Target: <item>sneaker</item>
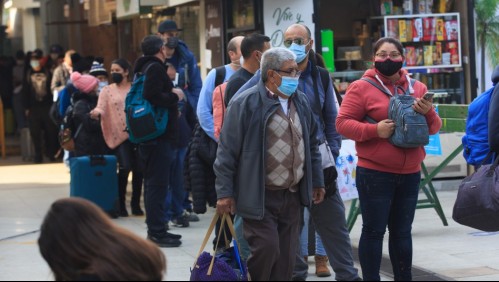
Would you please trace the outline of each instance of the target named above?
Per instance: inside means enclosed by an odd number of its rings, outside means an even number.
[[[167,232],[166,233],[166,237],[168,237],[174,239],[180,240],[182,237],[182,235],[175,234]]]
[[[128,217],[129,215],[127,210],[126,208],[124,209],[120,209],[120,217]]]
[[[184,214],[180,216],[175,219],[172,220],[174,226],[179,227],[189,227],[189,221],[188,217],[189,217],[187,213],[184,213]]]
[[[148,239],[159,246],[160,247],[167,248],[174,247],[178,247],[181,245],[181,241],[178,239],[174,239],[167,236],[160,236],[162,237],[149,235],[148,234],[147,239]]]
[[[142,216],[144,215],[144,211],[139,207],[132,207],[132,215],[137,216]]]
[[[186,212],[188,216],[188,221],[191,222],[199,222],[200,220],[198,216],[195,213],[187,211]]]

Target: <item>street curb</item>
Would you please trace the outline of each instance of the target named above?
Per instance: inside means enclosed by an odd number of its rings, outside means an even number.
[[[412,267],[412,280],[415,281],[456,281],[456,280],[439,274],[414,265]],[[394,275],[392,270],[392,266],[389,257],[383,255],[382,258],[380,270],[381,275],[393,279]],[[358,247],[352,247],[354,260],[360,265],[358,254]]]

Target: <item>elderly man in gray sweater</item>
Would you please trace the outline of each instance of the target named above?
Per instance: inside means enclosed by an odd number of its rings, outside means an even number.
[[[248,269],[253,280],[262,281],[291,280],[292,276],[299,233],[301,205],[309,206],[313,202],[317,204],[323,200],[325,194],[320,154],[318,148],[317,132],[318,128],[306,97],[302,92],[297,91],[299,73],[293,52],[283,48],[273,48],[263,54],[261,65],[262,78],[258,84],[237,96],[230,103],[220,137],[220,142],[214,167],[216,176],[217,206],[217,213],[236,213],[244,219],[244,237],[249,243],[251,254],[248,260]]]

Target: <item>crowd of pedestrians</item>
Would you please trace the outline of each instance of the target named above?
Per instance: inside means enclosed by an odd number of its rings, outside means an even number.
[[[41,50],[17,53],[13,70],[13,104],[19,129],[29,127],[35,150],[34,163],[43,163],[44,156],[53,162],[62,156],[58,140],[59,129],[70,125],[75,150],[65,152],[65,158],[95,155],[116,155],[118,163],[119,216],[129,216],[126,197],[129,175],[133,174],[132,182],[131,213],[135,216],[145,215],[148,243],[115,227],[93,205],[76,200],[62,200],[53,204],[44,222],[39,242],[42,254],[59,280],[91,278],[120,280],[121,274],[133,272],[137,280],[161,278],[165,270],[165,258],[153,247],[179,247],[182,243],[182,236],[168,232],[170,225],[189,228],[189,222],[199,220],[194,213],[205,213],[210,205],[219,213],[232,215],[242,258],[247,261],[249,273],[253,280],[307,280],[308,256],[315,255],[317,277],[330,277],[329,262],[337,280],[362,281],[354,264],[351,244],[345,218],[345,208],[336,184],[336,168],[323,168],[321,145],[337,159],[340,150],[342,135],[355,141],[358,153],[357,184],[364,223],[358,253],[365,280],[378,280],[383,239],[386,228],[390,231],[390,255],[396,279],[410,280],[412,259],[411,227],[414,216],[420,179],[420,164],[425,156],[424,148],[403,148],[395,146],[388,141],[394,130],[394,122],[388,119],[388,100],[385,93],[365,81],[354,82],[348,89],[341,108],[330,76],[320,55],[313,51],[314,42],[309,27],[295,23],[285,30],[282,47],[271,48],[269,37],[260,33],[234,37],[228,42],[227,53],[230,63],[211,70],[203,81],[194,55],[179,37],[180,30],[174,21],[168,20],[159,24],[157,34],[145,37],[141,43],[142,55],[133,65],[121,58],[112,61],[108,71],[100,57],[83,57],[73,50],[65,51],[58,44],[51,47],[49,56],[44,56]],[[401,43],[394,39],[383,38],[373,47],[373,67],[363,75],[393,95],[399,95],[409,88],[416,99],[414,110],[426,118],[430,133],[440,130],[441,121],[429,100],[421,99],[427,89],[421,82],[411,83],[401,65],[405,59]],[[125,100],[136,74],[144,75],[143,97],[155,108],[167,111],[168,121],[165,133],[147,142],[132,143],[126,130]],[[67,217],[74,213],[87,219],[77,230],[99,225],[112,231],[94,235],[117,245],[112,249],[116,256],[126,256],[132,251],[134,256],[120,259],[120,271],[109,269],[112,257],[96,258],[94,253],[85,254],[85,260],[73,256],[72,251],[87,241],[68,242],[57,230],[73,222]],[[218,238],[219,221],[213,246],[222,246],[219,241],[231,240],[230,231]],[[51,252],[54,237],[66,242],[58,254]],[[308,253],[309,240],[315,242],[315,253]],[[123,244],[134,241],[134,250],[123,249]],[[380,122],[374,124],[364,121],[367,114]],[[311,221],[315,229],[313,238],[308,238]],[[69,267],[72,263],[85,266],[80,269]],[[140,265],[129,264],[131,260],[141,261]],[[57,257],[71,257],[64,262]],[[144,210],[141,206],[142,189]]]

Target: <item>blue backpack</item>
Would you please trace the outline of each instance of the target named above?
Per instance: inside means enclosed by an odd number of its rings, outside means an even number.
[[[152,64],[151,64],[141,73],[136,73],[130,90],[127,95],[125,102],[125,109],[127,129],[129,136],[129,140],[133,143],[138,144],[152,140],[162,135],[166,132],[168,121],[168,110],[164,108],[154,106],[147,100],[143,96],[145,78],[148,70]]]
[[[463,151],[463,155],[468,164],[477,166],[481,164],[489,152],[490,150],[488,142],[488,118],[490,102],[494,87],[492,87],[473,100],[469,106],[467,119],[466,122],[466,134],[462,137]]]

